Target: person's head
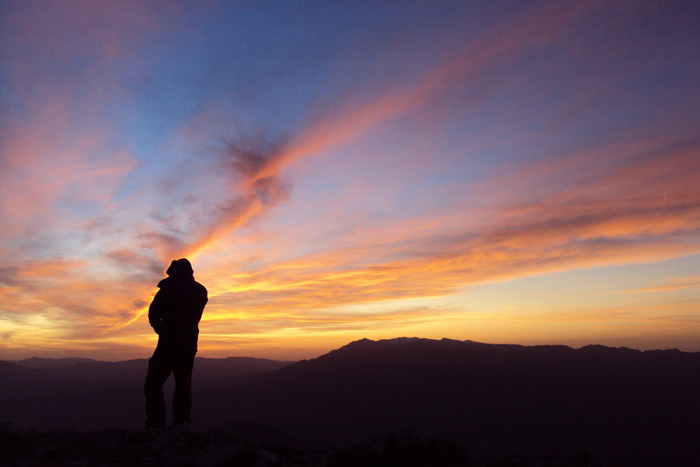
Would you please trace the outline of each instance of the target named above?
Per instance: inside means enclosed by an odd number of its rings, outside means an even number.
[[[190,262],[187,259],[184,258],[176,260],[173,260],[170,265],[166,272],[170,277],[185,277],[192,276],[194,272]]]

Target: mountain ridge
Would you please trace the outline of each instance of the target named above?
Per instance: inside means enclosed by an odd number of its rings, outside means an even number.
[[[312,360],[343,349],[370,343],[383,344],[390,344],[425,342],[461,344],[472,344],[480,346],[527,348],[558,348],[574,350],[587,350],[604,349],[626,351],[640,353],[673,352],[685,354],[700,354],[699,352],[682,351],[676,348],[643,350],[631,348],[625,346],[617,347],[598,344],[590,344],[579,347],[573,347],[561,344],[537,344],[533,345],[515,344],[497,344],[487,343],[471,340],[462,340],[447,338],[436,339],[416,337],[399,337],[375,340],[364,338],[353,341],[319,356],[308,359],[296,360],[280,360],[257,357],[228,356],[224,357],[196,357],[197,361],[207,360],[212,361],[232,360],[241,361],[259,361],[280,362],[288,364],[294,363],[299,361]],[[116,361],[95,359],[82,357],[45,357],[34,356],[23,359],[0,359],[0,362],[6,362],[27,368],[36,369],[50,368],[96,362],[109,364],[148,360],[148,358],[136,358]]]
[[[194,426],[199,430],[221,430],[236,425],[260,426],[326,445],[357,443],[394,430],[406,430],[456,442],[487,452],[589,452],[616,465],[691,465],[700,458],[700,447],[693,441],[699,436],[696,419],[700,411],[700,354],[673,349],[648,351],[592,345],[576,349],[559,345],[529,346],[415,338],[376,340],[360,339],[313,359],[294,362],[265,362],[241,359],[197,359],[194,376]],[[0,420],[22,419],[25,424],[47,423],[47,417],[56,420],[42,429],[73,428],[138,428],[142,419],[143,397],[141,391],[147,363],[146,359],[125,362],[80,364],[63,368],[30,370],[13,365],[30,372],[25,389],[7,385],[8,363],[0,364],[0,393],[3,402]],[[90,369],[87,376],[80,371]]]
[[[571,452],[592,450],[602,458],[620,459],[634,457],[638,463],[647,458],[664,458],[668,453],[684,450],[700,459],[700,452],[684,441],[688,434],[698,434],[695,420],[700,409],[696,394],[700,393],[700,353],[686,353],[675,350],[653,351],[592,346],[575,349],[565,346],[522,346],[446,340],[406,339],[375,341],[364,339],[354,342],[314,359],[301,361],[242,384],[216,400],[218,413],[242,419],[254,418],[261,423],[329,442],[358,441],[395,428],[408,428],[431,436],[458,441],[484,449],[503,449],[506,444],[516,453],[524,449],[555,450]],[[214,413],[213,407],[202,408]]]

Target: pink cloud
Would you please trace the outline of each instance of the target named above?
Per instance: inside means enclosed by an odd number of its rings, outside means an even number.
[[[696,164],[692,158],[697,146],[692,140],[649,151],[633,146],[611,166],[599,166],[594,162],[609,150],[604,145],[598,158],[594,151],[588,167],[585,158],[567,158],[552,168],[543,164],[524,174],[528,183],[519,183],[515,174],[506,191],[510,203],[475,223],[456,210],[396,220],[365,222],[360,218],[362,230],[340,224],[340,237],[329,246],[293,260],[266,263],[263,269],[250,268],[247,275],[232,278],[236,287],[250,290],[235,295],[236,307],[258,313],[264,310],[288,309],[309,310],[346,304],[421,297],[449,295],[465,286],[482,281],[575,268],[607,265],[622,262],[646,262],[697,253],[700,249],[697,241],[700,217],[700,193],[693,184]],[[563,174],[579,174],[545,196],[541,189],[532,194],[527,191],[530,186],[546,186]],[[657,186],[672,180],[678,189],[660,193]],[[480,188],[499,189],[502,179]],[[318,222],[336,226],[326,217]],[[346,214],[339,212],[338,221]]]
[[[53,211],[60,202],[71,202],[94,201],[107,204],[124,179],[137,165],[136,159],[123,149],[104,152],[104,135],[99,127],[84,128],[76,132],[68,119],[60,103],[50,105],[28,125],[6,132],[3,144],[2,175],[3,192],[0,205],[5,217],[13,220],[11,225],[14,232],[28,227],[28,222],[34,222],[38,216],[49,219]]]

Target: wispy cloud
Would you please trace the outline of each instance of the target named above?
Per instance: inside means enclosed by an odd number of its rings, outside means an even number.
[[[617,294],[652,294],[672,292],[689,289],[700,289],[700,277],[694,276],[689,277],[673,277],[665,279],[662,284],[649,286],[641,288],[625,290],[620,290],[611,292]]]

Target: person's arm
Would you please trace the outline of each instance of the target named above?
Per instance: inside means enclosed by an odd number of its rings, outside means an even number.
[[[164,294],[161,288],[156,294],[152,302],[149,307],[149,311],[148,316],[150,325],[152,326],[157,334],[160,334],[160,326],[163,316],[165,309],[164,303],[165,299]]]
[[[199,289],[198,306],[198,312],[196,318],[196,324],[200,321],[205,307],[208,301],[208,292],[206,288],[200,284],[198,284]]]

